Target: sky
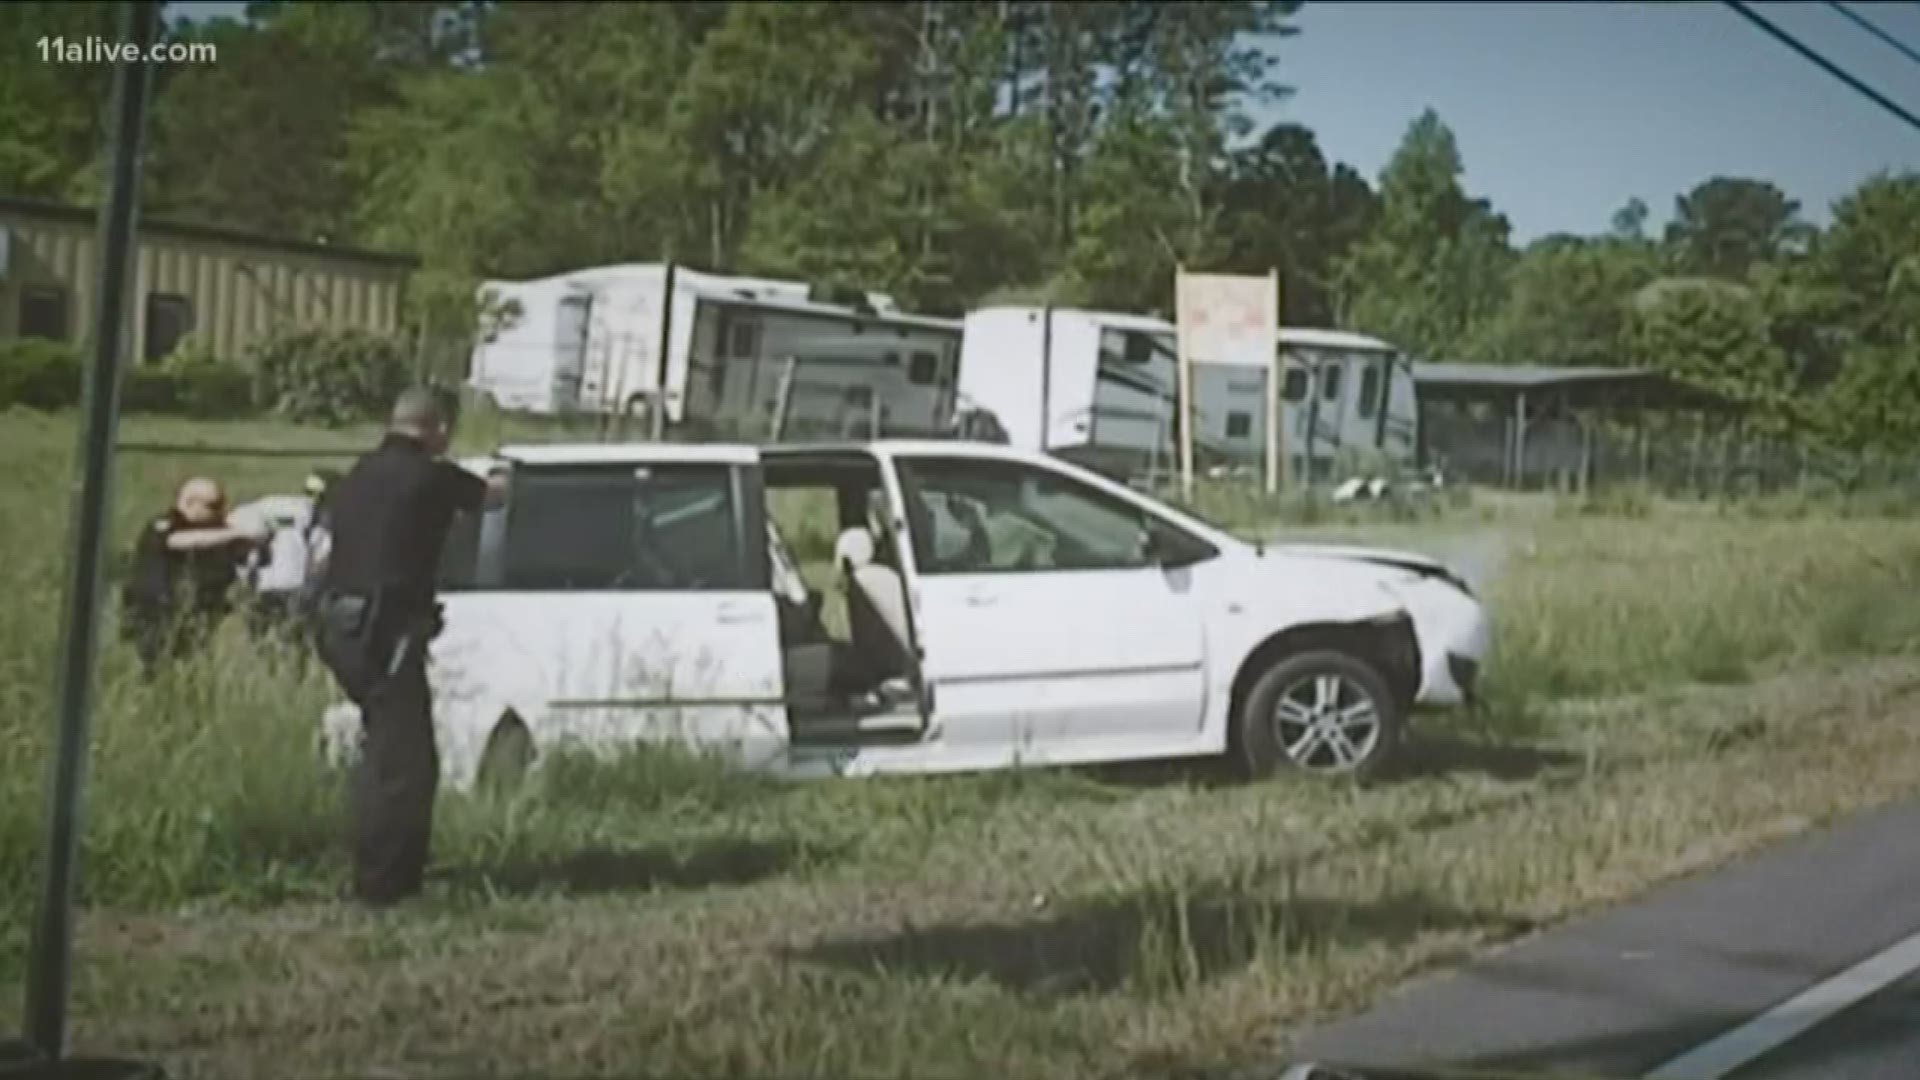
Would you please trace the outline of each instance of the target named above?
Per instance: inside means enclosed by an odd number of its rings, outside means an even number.
[[[1613,212],[1636,195],[1647,203],[1654,228],[1668,220],[1676,196],[1715,174],[1770,179],[1802,204],[1807,219],[1825,225],[1831,203],[1877,170],[1920,170],[1920,133],[1764,33],[1721,2],[1679,0],[1666,3],[1307,3],[1293,21],[1301,32],[1279,44],[1279,77],[1296,91],[1277,107],[1260,109],[1258,120],[1301,122],[1314,130],[1324,153],[1376,178],[1413,119],[1429,106],[1454,130],[1464,161],[1466,187],[1508,215],[1520,243],[1557,231],[1592,233],[1607,229]],[[1755,7],[1770,21],[1909,110],[1920,115],[1920,67],[1822,3],[1764,3]],[[1920,0],[1851,4],[1854,9],[1920,52]]]
[[[1445,3],[1309,0],[1293,20],[1300,33],[1277,44],[1280,79],[1295,90],[1286,101],[1256,110],[1257,123],[1298,122],[1313,128],[1325,154],[1376,178],[1414,117],[1431,106],[1454,131],[1465,162],[1465,186],[1509,216],[1517,243],[1555,232],[1595,233],[1607,229],[1613,212],[1636,195],[1647,203],[1655,230],[1670,217],[1675,197],[1715,174],[1771,180],[1800,202],[1807,220],[1825,225],[1832,202],[1877,170],[1920,170],[1920,133],[1714,1],[1625,2]],[[1920,112],[1920,66],[1854,25],[1823,2],[1756,4],[1766,18],[1916,114]],[[1875,0],[1850,6],[1920,52],[1920,0]],[[243,2],[174,2],[168,16],[240,15]]]

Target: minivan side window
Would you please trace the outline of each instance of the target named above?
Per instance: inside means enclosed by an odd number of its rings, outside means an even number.
[[[517,468],[504,510],[460,517],[449,537],[442,561],[442,588],[451,590],[559,592],[578,591],[704,591],[757,589],[745,559],[750,555],[764,556],[764,547],[743,547],[731,467],[711,464],[595,465]]]
[[[1102,491],[1052,471],[1018,462],[984,459],[927,457],[902,460],[900,466],[909,514],[916,569],[927,574],[973,574],[1145,568],[1155,563],[1149,538],[1168,529],[1148,513]]]

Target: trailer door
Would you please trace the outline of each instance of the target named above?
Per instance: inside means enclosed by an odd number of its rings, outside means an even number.
[[[579,409],[592,302],[591,294],[575,293],[562,298],[558,304],[555,329],[552,398],[555,412],[573,412]]]

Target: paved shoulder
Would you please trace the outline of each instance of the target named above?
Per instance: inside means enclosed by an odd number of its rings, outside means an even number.
[[[1920,930],[1920,858],[1913,855],[1920,832],[1920,799],[1862,815],[1713,874],[1666,886],[1622,907],[1518,943],[1458,972],[1414,983],[1368,1014],[1308,1034],[1292,1057],[1384,1066],[1438,1065],[1496,1069],[1578,1070],[1605,1076],[1636,1077],[1743,1024],[1762,1012]],[[1831,1022],[1875,1023],[1848,1015]]]

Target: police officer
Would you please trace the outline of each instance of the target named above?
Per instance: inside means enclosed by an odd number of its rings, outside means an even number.
[[[144,674],[152,678],[163,661],[181,658],[201,647],[230,607],[229,593],[245,556],[266,537],[262,531],[227,522],[225,493],[215,480],[196,476],[183,482],[176,492],[173,507],[147,522],[135,544],[131,573],[122,591],[123,628],[139,655]]]
[[[489,484],[444,459],[454,419],[452,401],[429,389],[412,389],[396,400],[387,434],[376,450],[362,457],[330,492],[331,542],[315,613],[318,654],[362,714],[362,750],[353,783],[354,865],[352,892],[362,902],[383,906],[416,895],[421,889],[439,773],[425,663],[427,644],[440,628],[435,586],[440,553],[456,513],[481,510]]]

